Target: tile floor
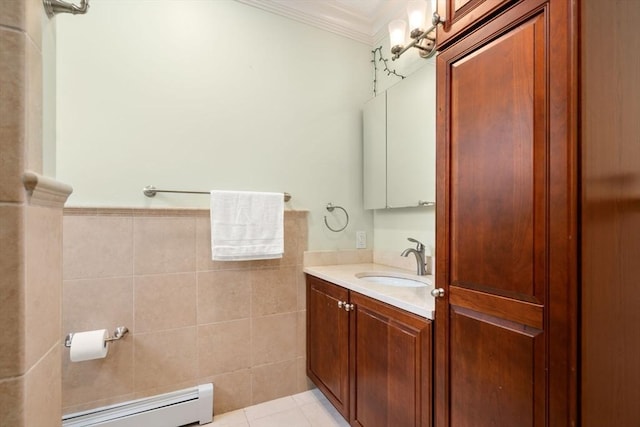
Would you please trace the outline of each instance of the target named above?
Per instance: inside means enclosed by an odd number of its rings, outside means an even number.
[[[348,427],[348,424],[317,388],[312,390],[252,406],[242,409],[214,416],[213,423],[206,425],[214,427]]]

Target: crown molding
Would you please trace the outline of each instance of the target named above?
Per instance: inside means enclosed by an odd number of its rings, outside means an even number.
[[[373,11],[372,16],[365,16],[355,10],[337,2],[325,0],[321,1],[255,0],[236,0],[237,2],[251,6],[313,26],[366,44],[371,46],[381,38],[386,32],[386,24],[397,15],[399,10],[403,10],[406,4],[406,0],[388,1],[383,1],[378,9]]]

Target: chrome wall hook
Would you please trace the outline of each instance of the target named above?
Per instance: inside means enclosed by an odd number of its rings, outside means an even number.
[[[330,201],[326,206],[327,211],[329,212],[333,212],[335,208],[342,210],[344,213],[346,217],[346,222],[344,226],[342,228],[336,229],[333,228],[328,224],[326,214],[324,217],[324,222],[327,228],[332,231],[335,232],[340,232],[344,230],[347,226],[349,223],[349,216],[347,212],[343,207],[337,205],[333,205]]]

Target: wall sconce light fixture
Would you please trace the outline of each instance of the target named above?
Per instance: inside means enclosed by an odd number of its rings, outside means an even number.
[[[435,10],[435,4],[436,0],[410,0],[407,5],[407,12],[409,20],[410,37],[412,40],[409,44],[405,45],[406,28],[407,26],[406,22],[402,20],[395,20],[390,22],[388,27],[391,47],[392,59],[395,60],[412,47],[418,49],[419,53],[422,58],[431,58],[436,52],[436,35],[435,33],[437,25],[444,22]],[[429,28],[425,30],[425,17],[431,17],[431,24]]]

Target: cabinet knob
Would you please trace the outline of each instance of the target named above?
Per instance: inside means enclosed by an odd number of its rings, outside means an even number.
[[[438,298],[443,297],[445,294],[445,290],[442,288],[435,288],[430,292],[433,297]]]
[[[338,301],[337,306],[338,304],[338,308],[342,309],[344,307],[345,303],[345,302],[342,301]]]
[[[345,302],[344,307],[344,309],[348,312],[353,310],[354,308],[354,304],[346,304]]]

